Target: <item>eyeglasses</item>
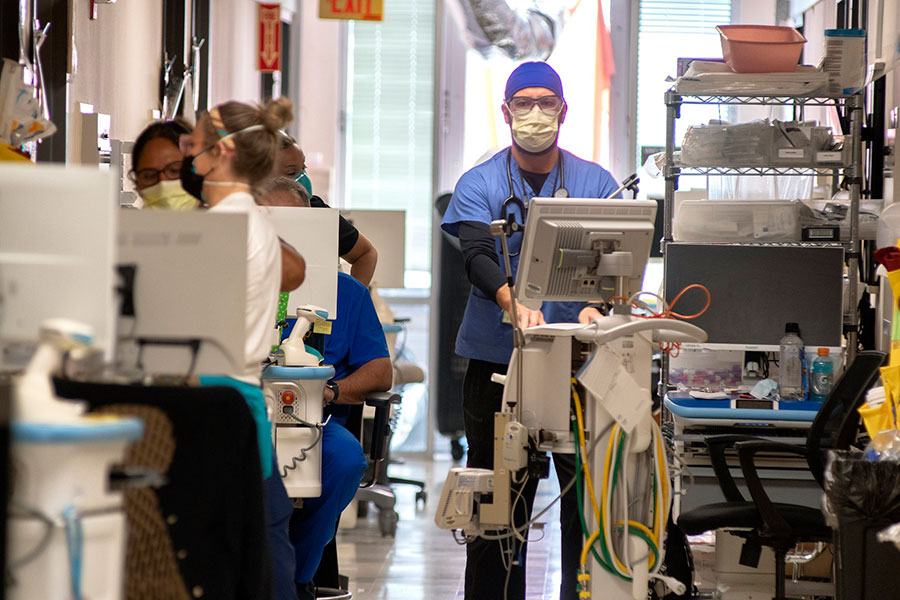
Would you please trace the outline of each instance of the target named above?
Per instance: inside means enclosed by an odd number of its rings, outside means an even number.
[[[162,169],[146,168],[138,170],[133,170],[129,172],[129,179],[142,188],[154,185],[160,181],[162,174],[168,180],[179,179],[182,161],[177,161],[165,165]]]
[[[510,111],[516,114],[521,115],[529,113],[537,104],[541,111],[547,114],[556,114],[560,112],[564,105],[564,101],[558,96],[552,95],[537,98],[533,98],[522,96],[515,96],[507,101],[507,105]]]

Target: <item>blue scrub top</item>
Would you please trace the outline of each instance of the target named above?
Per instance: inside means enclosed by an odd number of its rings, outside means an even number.
[[[458,181],[442,223],[442,229],[457,238],[459,223],[466,221],[489,223],[506,215],[501,215],[502,204],[510,195],[507,173],[507,159],[510,149],[505,149],[463,174]],[[502,322],[503,312],[493,298],[488,298],[474,285],[471,290],[463,320],[458,332],[455,351],[460,356],[502,364],[508,364],[513,348],[512,326]],[[608,198],[619,186],[613,176],[599,165],[579,158],[567,151],[560,150],[566,189],[571,198]],[[512,194],[527,203],[533,197],[550,197],[561,184],[558,180],[558,164],[548,175],[539,193],[532,189],[521,175],[515,159],[511,157],[510,168],[514,189]],[[546,302],[541,306],[546,322],[577,322],[578,314],[585,304],[581,302]],[[517,233],[508,240],[509,253],[518,253],[524,235]],[[514,278],[518,267],[518,257],[512,257],[511,266]],[[510,206],[506,212],[513,212],[521,223],[525,217]],[[494,242],[498,257],[502,257],[500,241],[498,237]]]
[[[337,283],[337,319],[333,321],[330,335],[324,335],[324,363],[335,368],[334,380],[340,380],[372,360],[389,356],[387,345],[383,330],[367,288],[350,275],[339,272]],[[333,404],[325,407],[324,415],[332,414],[332,419],[344,424],[351,408],[347,405]]]

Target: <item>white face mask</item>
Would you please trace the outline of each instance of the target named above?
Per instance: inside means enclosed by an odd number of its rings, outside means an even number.
[[[559,126],[558,119],[560,114],[546,114],[535,104],[530,112],[522,116],[511,113],[512,119],[511,127],[513,139],[517,145],[526,151],[536,153],[544,151],[556,141]]]
[[[199,203],[196,199],[185,191],[182,186],[180,180],[163,180],[154,185],[144,189],[139,192],[144,202],[145,209],[158,209],[187,211],[196,209]]]

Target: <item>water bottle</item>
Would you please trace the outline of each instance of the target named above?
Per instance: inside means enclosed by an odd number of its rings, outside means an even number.
[[[817,357],[812,364],[811,371],[810,400],[817,401],[824,401],[830,393],[833,386],[834,368],[833,363],[830,357],[828,348],[819,348]]]
[[[782,399],[795,400],[801,400],[804,394],[803,375],[803,343],[799,335],[800,331],[798,323],[790,322],[785,325],[785,335],[780,341],[779,372],[779,394]]]

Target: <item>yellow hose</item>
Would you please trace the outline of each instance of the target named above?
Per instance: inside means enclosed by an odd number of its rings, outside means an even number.
[[[583,411],[579,396],[573,384],[572,388],[578,431],[578,444],[584,458],[582,462],[590,500],[599,529],[590,536],[583,548],[580,559],[581,567],[585,568],[591,548],[601,533],[604,523],[602,516],[606,509],[607,487],[610,481],[610,469],[619,427],[617,423],[613,426],[608,442],[603,471],[603,486],[600,503],[598,504],[588,463],[588,458],[585,441]],[[665,513],[664,521],[668,520],[668,482],[663,459],[660,430],[654,429],[657,447],[657,462],[660,474],[663,509]],[[660,520],[655,518],[652,532],[645,524],[630,520],[627,525],[642,531],[649,538],[658,550],[662,532],[659,528]],[[611,555],[621,573],[628,574],[628,569],[620,560],[614,550]],[[654,502],[658,511],[658,497],[655,497]],[[624,521],[619,521],[618,526],[624,527]],[[577,383],[573,377],[572,384]]]
[[[576,412],[576,418],[578,429],[578,443],[583,457],[582,466],[585,474],[585,478],[591,502],[598,525],[602,524],[600,508],[598,506],[588,463],[588,457],[585,443],[583,415],[581,401],[574,384],[576,381],[573,377],[572,382],[573,384],[572,391]],[[587,561],[587,557],[594,540],[601,534],[599,529],[591,537],[582,550],[581,565],[585,566]]]

